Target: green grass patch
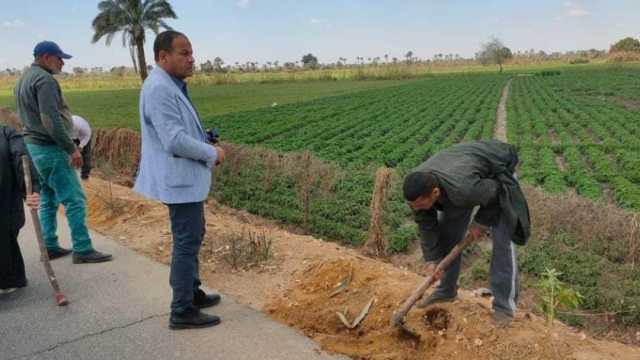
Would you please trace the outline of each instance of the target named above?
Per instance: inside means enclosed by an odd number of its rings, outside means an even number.
[[[520,268],[523,274],[538,278],[547,268],[554,268],[563,274],[559,278],[569,286],[579,291],[584,296],[582,308],[589,311],[598,312],[613,312],[618,314],[618,318],[628,324],[640,322],[640,269],[634,268],[629,264],[612,262],[602,255],[600,251],[590,249],[569,236],[561,234],[546,240],[534,239],[525,247],[519,248]]]

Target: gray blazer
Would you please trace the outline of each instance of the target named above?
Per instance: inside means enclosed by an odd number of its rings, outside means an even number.
[[[191,102],[182,92],[174,79],[160,67],[156,67],[150,74],[142,86],[139,105],[142,142],[141,158],[138,173],[134,187],[135,191],[149,198],[168,204],[199,202],[206,199],[211,187],[212,170],[215,165],[217,153],[214,147],[206,142],[206,136],[199,119],[198,115]]]

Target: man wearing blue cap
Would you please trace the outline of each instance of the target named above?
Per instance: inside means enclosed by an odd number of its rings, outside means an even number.
[[[74,168],[82,166],[82,156],[72,139],[73,124],[69,109],[62,96],[61,89],[53,75],[61,72],[65,59],[70,59],[71,55],[65,54],[55,42],[44,41],[37,44],[34,49],[35,62],[22,76],[15,87],[15,95],[17,103],[17,113],[24,127],[24,140],[39,175],[41,186],[41,201],[39,213],[45,242],[50,258],[54,259],[67,255],[72,251],[60,247],[56,233],[57,223],[57,211],[61,202],[65,208],[65,213],[70,227],[73,247],[73,263],[93,263],[111,261],[111,255],[98,252],[93,248],[86,225],[86,199]]]

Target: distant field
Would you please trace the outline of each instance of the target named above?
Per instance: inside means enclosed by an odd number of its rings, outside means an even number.
[[[557,75],[529,77],[515,77],[508,105],[508,136],[511,142],[519,145],[523,165],[521,171],[522,178],[535,184],[541,185],[549,192],[563,191],[568,188],[575,188],[579,194],[595,199],[605,196],[612,198],[621,206],[640,210],[640,73],[637,67],[614,67],[566,72]]]
[[[207,117],[218,114],[251,110],[271,106],[274,102],[280,105],[284,104],[302,102],[322,97],[344,95],[352,92],[398,85],[412,80],[371,80],[367,81],[315,81],[265,84],[253,83],[229,85],[203,85],[190,87],[190,94],[202,117]],[[76,90],[64,91],[64,96],[73,112],[87,118],[96,127],[110,128],[119,127],[138,129],[139,125],[138,105],[139,97],[139,89],[121,89],[119,90]],[[15,100],[10,94],[0,95],[0,107],[15,108]]]
[[[209,74],[197,73],[190,79],[192,85],[210,85],[260,83],[324,81],[365,80],[395,80],[422,77],[437,74],[495,72],[499,69],[494,65],[483,66],[474,62],[445,62],[408,64],[404,63],[357,66],[352,65],[348,67],[329,69],[303,69],[272,71],[248,72],[213,73]],[[98,74],[84,74],[76,76],[57,76],[64,90],[103,90],[136,89],[140,87],[141,82],[139,76],[134,73],[126,73],[122,75],[117,75],[106,72]],[[513,72],[534,71],[542,69],[570,67],[586,67],[599,66],[605,59],[598,59],[589,64],[569,65],[566,59],[538,63],[510,64],[504,64],[505,72]],[[17,76],[0,76],[0,96],[9,95],[17,80]]]

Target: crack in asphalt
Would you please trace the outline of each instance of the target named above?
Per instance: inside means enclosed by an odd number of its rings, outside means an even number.
[[[45,349],[39,350],[31,353],[10,358],[7,360],[14,360],[37,356],[37,355],[52,351],[60,347],[77,342],[81,341],[88,338],[101,335],[114,330],[124,329],[141,323],[151,319],[167,316],[170,314],[168,313],[164,313],[158,314],[151,315],[141,319],[122,325],[109,328],[99,331],[83,335],[77,338],[72,339],[64,341],[54,344],[50,346]]]

